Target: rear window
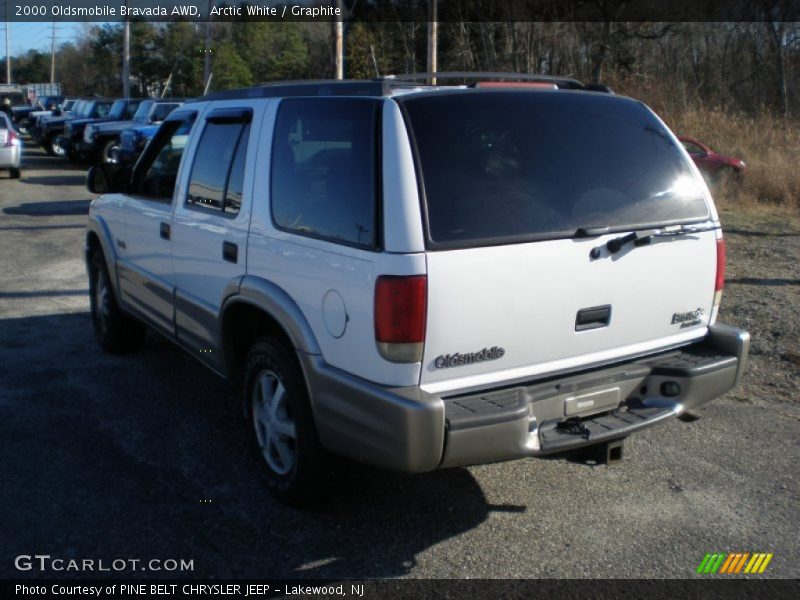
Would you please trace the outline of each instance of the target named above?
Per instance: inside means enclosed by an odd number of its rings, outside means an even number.
[[[663,125],[642,103],[613,96],[575,92],[487,91],[442,93],[400,99],[414,140],[423,190],[430,247],[464,247],[572,236],[581,228],[609,227],[618,230],[705,220],[709,216],[701,183]]]

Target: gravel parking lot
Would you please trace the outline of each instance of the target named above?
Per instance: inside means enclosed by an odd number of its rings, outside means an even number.
[[[22,180],[0,179],[0,448],[4,463],[0,497],[0,577],[66,575],[16,571],[13,558],[21,554],[46,554],[63,558],[193,559],[192,577],[458,578],[555,577],[690,578],[706,552],[774,552],[765,577],[797,577],[800,573],[800,403],[800,346],[800,222],[765,215],[747,218],[726,212],[729,266],[722,321],[748,328],[754,336],[752,364],[743,386],[695,412],[697,420],[672,422],[629,437],[621,464],[595,466],[567,456],[443,471],[414,477],[352,466],[326,506],[299,512],[276,503],[267,493],[246,445],[240,407],[225,384],[187,355],[153,333],[140,354],[123,358],[103,355],[91,336],[82,243],[90,196],[83,184],[84,172],[29,148],[25,150]]]

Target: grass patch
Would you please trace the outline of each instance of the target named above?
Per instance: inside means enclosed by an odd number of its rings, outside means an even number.
[[[744,208],[751,212],[770,211],[792,214],[800,214],[800,166],[797,161],[800,156],[800,127],[796,122],[765,114],[754,117],[732,115],[721,110],[692,108],[664,116],[668,124],[678,135],[687,135],[701,140],[720,153],[743,159],[747,165],[747,171],[741,178],[725,177],[711,189],[719,206],[726,208]]]

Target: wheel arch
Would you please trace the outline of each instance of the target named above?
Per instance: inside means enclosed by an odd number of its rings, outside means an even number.
[[[297,353],[319,355],[321,351],[315,336],[307,320],[299,307],[284,289],[267,280],[250,276],[246,276],[230,284],[220,312],[220,326],[219,341],[224,371],[229,380],[238,385],[242,372],[242,367],[252,343],[260,336],[267,334],[276,335],[284,341],[290,349]]]
[[[116,262],[117,256],[112,243],[112,237],[109,228],[103,219],[96,215],[92,215],[89,220],[85,237],[84,252],[84,256],[87,272],[89,272],[92,253],[98,249],[102,251],[114,293],[118,295],[118,284],[116,268]]]

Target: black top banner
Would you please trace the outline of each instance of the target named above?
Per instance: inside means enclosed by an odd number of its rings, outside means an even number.
[[[698,21],[711,22],[743,22],[762,21],[791,22],[800,20],[800,0],[638,0],[292,0],[0,0],[0,13],[6,21],[73,22],[119,22],[127,20],[157,22],[182,21],[219,21],[223,22],[252,21],[278,22],[285,21],[330,22],[334,21],[427,22],[435,15],[435,20],[443,22],[581,21],[660,22]]]

